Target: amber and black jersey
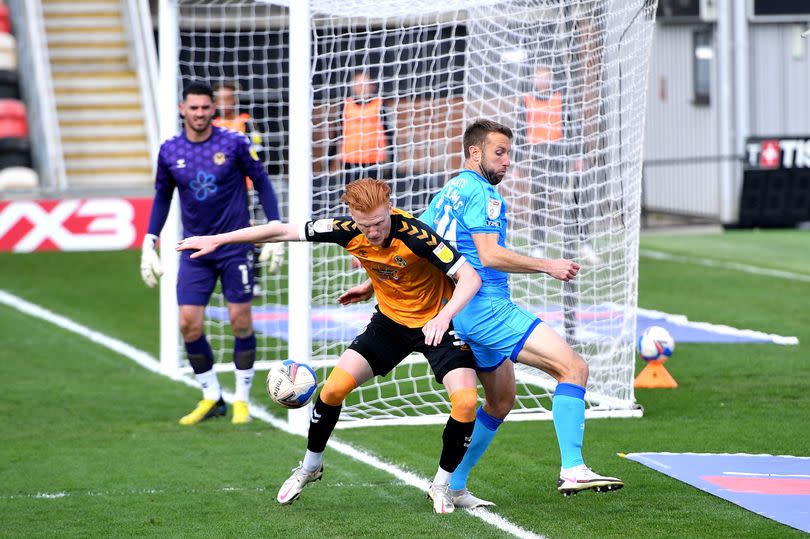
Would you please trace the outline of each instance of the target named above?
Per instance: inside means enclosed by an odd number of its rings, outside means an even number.
[[[449,278],[465,263],[465,259],[457,250],[447,243],[428,226],[406,212],[393,208],[391,216],[391,233],[382,246],[374,246],[368,241],[350,217],[341,217],[311,221],[305,224],[300,236],[301,240],[339,244],[357,258],[370,276],[380,312],[401,325],[412,328],[419,328],[435,317],[452,295],[454,286]]]

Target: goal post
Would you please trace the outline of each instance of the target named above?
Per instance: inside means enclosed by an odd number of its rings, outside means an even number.
[[[389,180],[396,206],[418,215],[434,194],[462,165],[461,134],[474,118],[489,117],[510,126],[515,134],[510,171],[499,189],[508,203],[508,247],[524,254],[578,259],[583,267],[576,280],[567,285],[543,275],[511,275],[512,298],[556,329],[590,365],[586,415],[617,417],[640,416],[632,386],[634,374],[642,149],[648,62],[655,12],[655,0],[366,0],[282,2],[241,0],[179,0],[173,3],[177,16],[176,32],[180,84],[198,78],[214,84],[224,79],[237,79],[239,108],[250,115],[261,139],[261,153],[279,197],[283,219],[297,221],[347,213],[339,201],[345,183],[366,174]],[[262,292],[253,304],[260,367],[289,358],[312,363],[322,382],[342,351],[369,320],[374,303],[340,307],[336,301],[341,292],[366,279],[343,250],[331,245],[289,244],[288,262],[277,275],[260,272]],[[407,423],[443,423],[450,408],[443,390],[435,381],[423,357],[411,356],[389,375],[365,384],[348,397],[339,427]],[[367,92],[357,100],[378,105],[384,134],[373,163],[349,162],[342,132],[343,115],[359,73]],[[555,380],[533,368],[517,366],[518,398],[511,419],[549,418]],[[207,310],[206,329],[222,370],[232,360],[227,315],[221,296],[216,296]],[[177,345],[177,364],[183,367],[183,350]]]

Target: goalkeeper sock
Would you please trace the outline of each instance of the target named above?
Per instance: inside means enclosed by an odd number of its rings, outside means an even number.
[[[218,401],[221,397],[221,389],[216,374],[213,369],[214,358],[212,350],[204,334],[196,340],[184,343],[186,348],[187,356],[198,381],[202,387],[204,399]]]
[[[332,406],[324,403],[321,399],[319,394],[317,399],[311,416],[308,437],[307,450],[316,453],[322,453],[334,429],[339,417],[342,405]]]
[[[552,401],[552,415],[561,455],[561,468],[569,468],[583,464],[582,445],[584,434],[584,425],[585,405],[584,400],[585,388],[576,384],[564,383],[558,383]]]
[[[244,338],[234,337],[234,344],[235,384],[235,400],[240,401],[248,402],[254,375],[253,365],[255,361],[256,349],[256,338],[254,333],[248,337]]]
[[[489,446],[503,421],[490,415],[484,411],[483,406],[477,410],[475,425],[472,434],[472,438],[465,454],[461,462],[453,473],[450,482],[450,490],[458,490],[466,488],[467,479],[473,467],[475,466]]]

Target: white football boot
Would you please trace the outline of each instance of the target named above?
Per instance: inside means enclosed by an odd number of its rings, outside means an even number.
[[[566,496],[572,495],[584,490],[593,490],[597,492],[607,492],[620,489],[624,486],[623,481],[614,477],[602,476],[594,472],[584,464],[573,468],[561,474],[557,484],[557,490]]]
[[[454,490],[449,490],[449,493],[454,506],[459,508],[470,509],[481,507],[492,506],[496,505],[494,502],[482,499],[475,496],[465,488],[464,489]]]
[[[285,505],[290,504],[296,500],[300,495],[304,487],[309,483],[320,480],[323,474],[323,466],[313,472],[307,472],[299,462],[299,466],[293,469],[292,475],[284,482],[279,491],[277,496],[277,500],[280,504]]]
[[[452,513],[454,510],[454,505],[449,494],[449,484],[436,484],[430,483],[427,493],[427,497],[433,502],[433,512],[440,514]]]

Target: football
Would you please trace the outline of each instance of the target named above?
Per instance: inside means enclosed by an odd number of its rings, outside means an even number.
[[[638,339],[637,347],[640,357],[646,361],[665,360],[671,356],[674,350],[675,345],[674,340],[670,333],[665,328],[658,326],[650,326],[644,330]]]
[[[313,369],[308,365],[290,360],[286,360],[270,370],[267,377],[266,386],[267,391],[272,401],[286,408],[294,409],[303,407],[310,402],[317,386],[317,377]]]

